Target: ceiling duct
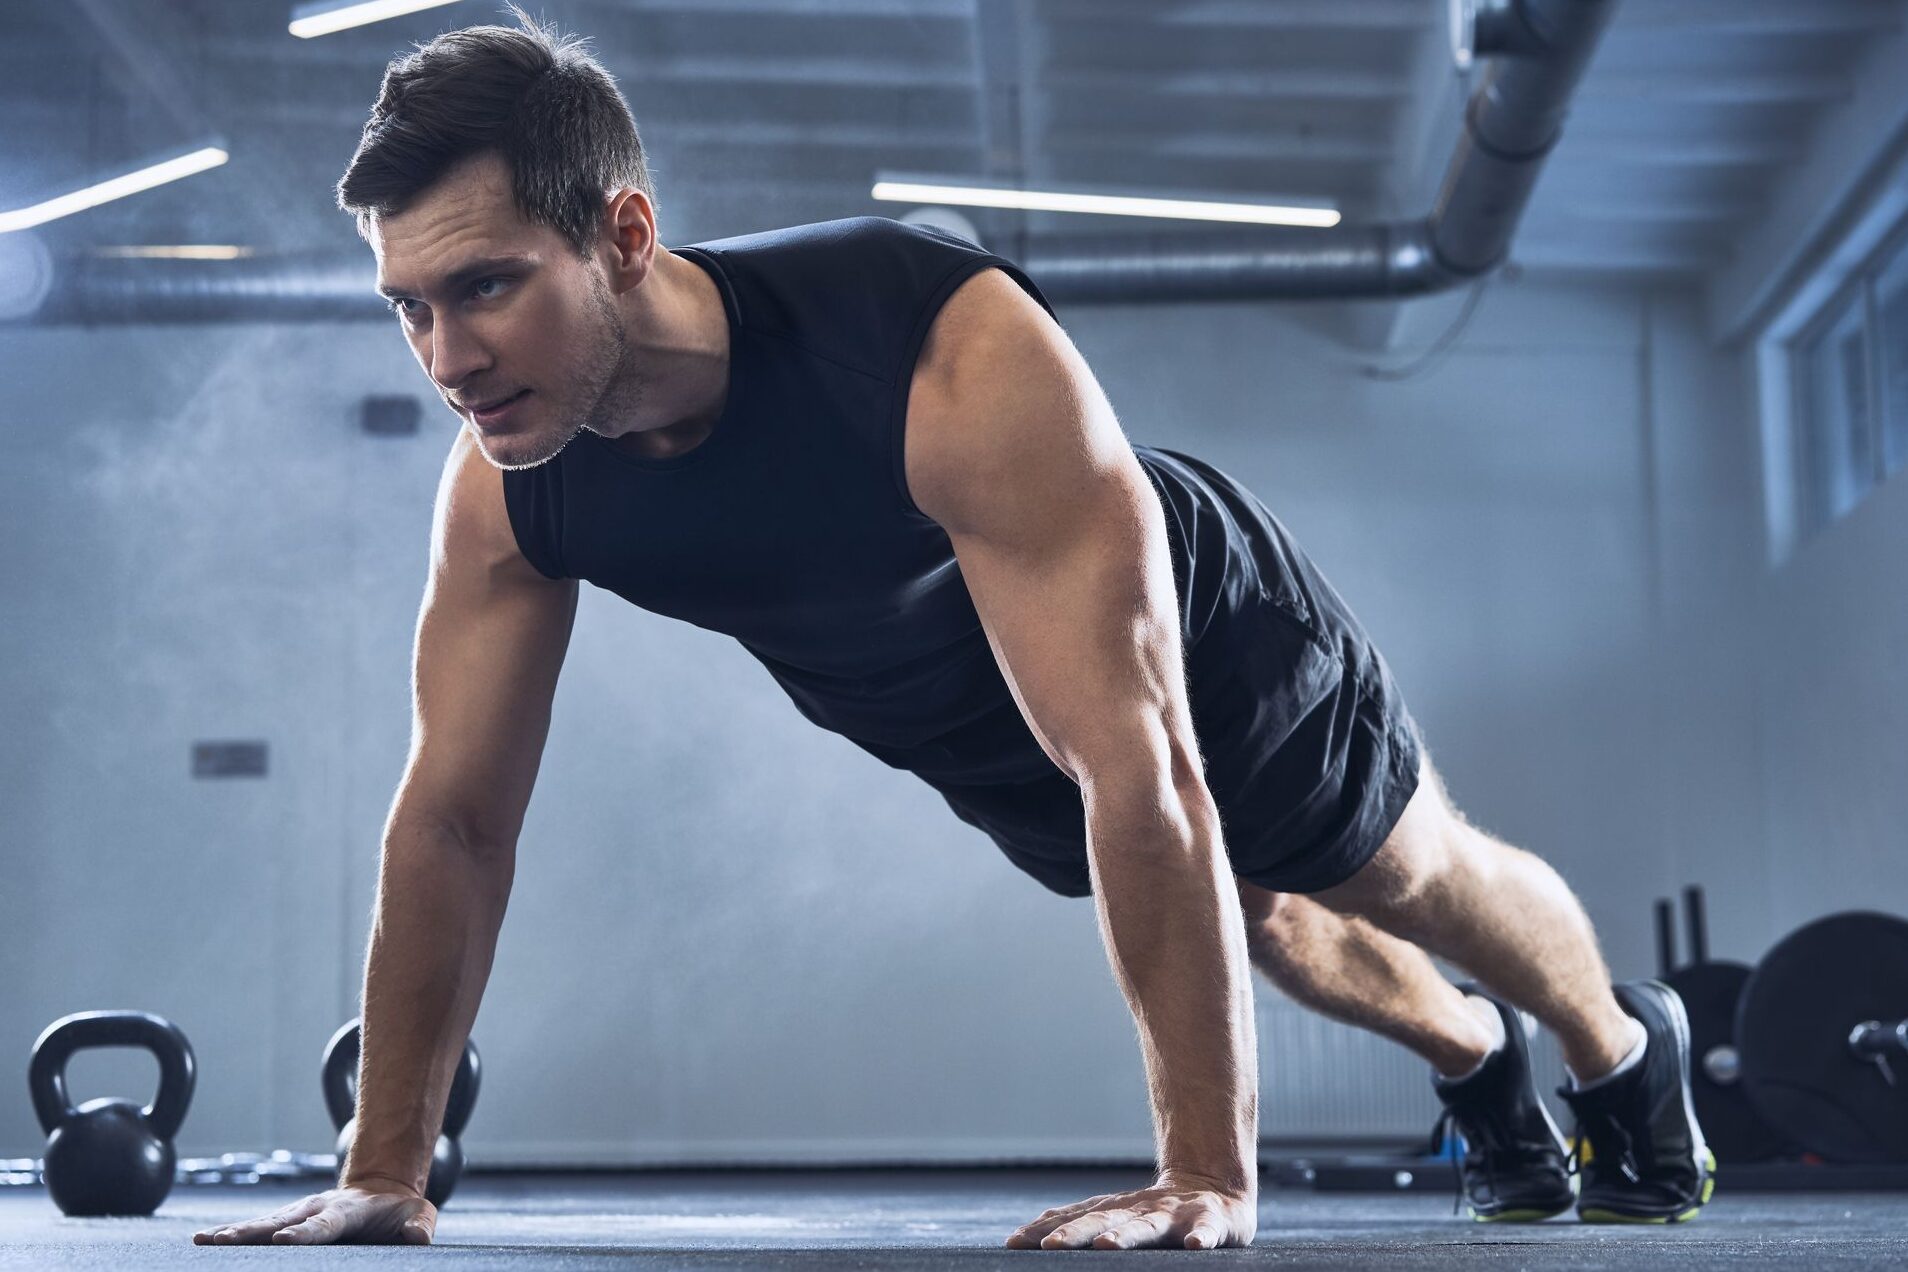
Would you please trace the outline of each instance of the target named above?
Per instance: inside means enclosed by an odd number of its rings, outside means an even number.
[[[376,268],[367,250],[344,253],[260,256],[226,261],[178,260],[80,256],[63,259],[57,264],[54,284],[35,318],[42,323],[107,323],[288,322],[389,318],[389,309],[375,293]]]
[[[1473,17],[1471,48],[1492,61],[1466,106],[1464,128],[1433,209],[1420,220],[1316,229],[1272,229],[1232,234],[1161,233],[1090,237],[1028,237],[1017,259],[1055,301],[1130,302],[1229,299],[1395,297],[1434,292],[1475,278],[1501,264],[1544,162],[1559,138],[1570,101],[1615,8],[1616,0],[1460,0]]]
[[[1437,291],[1478,277],[1501,264],[1544,162],[1559,138],[1569,102],[1614,11],[1617,0],[1455,0],[1467,18],[1473,52],[1490,61],[1467,104],[1461,137],[1431,211],[1417,220],[1316,229],[1272,228],[1241,232],[1120,233],[1100,236],[1029,236],[1017,238],[1009,251],[1055,302],[1135,303],[1191,300],[1398,297]],[[350,320],[386,317],[386,307],[373,293],[373,266],[362,252],[306,257],[260,257],[223,263],[87,258],[59,262],[48,294],[28,320],[43,323],[91,323]]]

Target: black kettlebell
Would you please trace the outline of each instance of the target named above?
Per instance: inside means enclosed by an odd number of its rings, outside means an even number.
[[[439,1137],[435,1144],[424,1196],[435,1206],[442,1207],[454,1190],[466,1162],[459,1139],[475,1106],[481,1075],[480,1056],[473,1042],[467,1040],[459,1067],[454,1076]],[[356,1018],[340,1028],[327,1044],[322,1065],[322,1088],[328,1112],[339,1133],[336,1149],[338,1178],[343,1177],[355,1129],[357,1074],[361,1048],[361,1024]]]
[[[34,1044],[28,1078],[35,1112],[48,1137],[42,1173],[46,1187],[61,1211],[71,1216],[148,1216],[164,1201],[173,1184],[176,1159],[172,1140],[186,1115],[196,1083],[195,1058],[187,1038],[175,1025],[153,1014],[126,1011],[97,1011],[70,1015],[52,1023]],[[152,1103],[143,1107],[125,1099],[99,1098],[75,1108],[68,1097],[64,1068],[78,1050],[115,1046],[141,1047],[150,1051],[158,1061],[161,1079]]]

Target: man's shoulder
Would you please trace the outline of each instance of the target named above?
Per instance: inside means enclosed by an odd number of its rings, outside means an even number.
[[[871,247],[886,241],[930,239],[939,241],[964,242],[942,232],[884,217],[863,215],[777,228],[686,245],[715,255],[744,254],[780,251],[829,251]]]
[[[982,248],[941,232],[872,215],[788,227],[690,245],[684,250],[701,251],[720,268],[734,294],[744,328],[795,345],[831,362],[885,381],[898,374],[909,336],[926,304],[965,261],[993,259]]]
[[[932,287],[965,261],[996,259],[985,248],[941,230],[874,216],[860,216],[781,228],[687,245],[685,250],[698,251],[715,260],[736,287],[786,292],[795,290],[838,304],[849,296],[911,298]]]

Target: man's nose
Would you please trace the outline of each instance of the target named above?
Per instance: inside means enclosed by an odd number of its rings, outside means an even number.
[[[438,320],[432,327],[431,376],[446,391],[454,391],[473,375],[486,369],[491,357],[477,339],[459,323]]]

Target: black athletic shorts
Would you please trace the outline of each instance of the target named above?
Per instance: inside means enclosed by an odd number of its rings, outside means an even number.
[[[1136,447],[1162,499],[1173,553],[1184,628],[1190,704],[1210,789],[1218,806],[1233,872],[1249,882],[1280,892],[1316,892],[1347,880],[1376,854],[1417,788],[1421,750],[1418,732],[1383,659],[1344,602],[1261,501],[1230,478],[1190,456]],[[958,817],[986,832],[1014,864],[1062,896],[1091,895],[1080,790],[1062,771],[1054,769],[1026,782],[937,787]]]

